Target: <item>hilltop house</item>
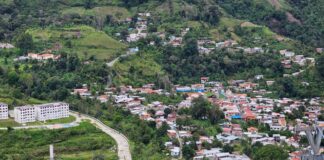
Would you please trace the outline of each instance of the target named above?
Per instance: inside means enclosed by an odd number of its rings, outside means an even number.
[[[15,47],[11,44],[7,43],[0,43],[0,49],[11,49]]]
[[[53,54],[49,53],[39,54],[32,53],[28,53],[28,57],[29,59],[42,60],[46,60],[51,59],[56,60],[60,58],[60,57],[58,54],[57,56]]]

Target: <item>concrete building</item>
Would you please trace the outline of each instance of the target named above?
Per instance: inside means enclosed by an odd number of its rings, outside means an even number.
[[[35,107],[28,105],[27,106],[15,107],[14,109],[14,113],[15,121],[19,123],[23,123],[32,122],[36,121],[36,112]]]
[[[40,121],[44,121],[53,119],[57,119],[69,117],[69,104],[60,102],[56,102],[58,103],[52,103],[37,105],[34,106],[36,110],[36,119]]]
[[[8,110],[8,105],[4,103],[0,103],[0,119],[8,119],[8,113],[9,115]]]
[[[62,118],[69,117],[69,104],[60,102],[56,102],[58,103],[52,103],[37,105],[33,106],[29,105],[25,106],[17,107],[14,108],[14,113],[15,121],[19,123],[24,123],[33,122],[37,120],[40,121],[44,121],[54,119],[58,119]]]

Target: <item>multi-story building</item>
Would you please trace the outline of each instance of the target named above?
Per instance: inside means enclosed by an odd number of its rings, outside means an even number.
[[[37,105],[34,106],[36,110],[37,115],[36,116],[37,120],[42,121],[50,120],[53,119],[57,119],[62,118],[69,117],[69,104],[60,102],[56,102],[58,103],[53,103]]]
[[[14,109],[14,113],[15,121],[19,123],[23,123],[32,122],[36,121],[36,112],[35,107],[28,105],[27,106],[15,107]]]
[[[14,113],[15,121],[19,123],[24,123],[33,122],[37,120],[40,121],[44,121],[54,119],[58,119],[62,118],[69,117],[69,104],[60,102],[56,102],[58,103],[52,103],[37,105],[32,106],[30,105],[25,106],[17,107],[14,108]]]
[[[4,103],[0,103],[0,119],[8,119],[8,105]]]

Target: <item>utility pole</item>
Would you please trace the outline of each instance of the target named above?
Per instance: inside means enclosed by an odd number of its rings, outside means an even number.
[[[50,156],[50,160],[54,160],[54,147],[52,143],[49,148]]]

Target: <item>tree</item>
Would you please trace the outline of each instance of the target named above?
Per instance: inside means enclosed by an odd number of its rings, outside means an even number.
[[[14,130],[14,128],[10,126],[7,127],[7,132],[10,132]]]
[[[223,147],[223,146],[222,142],[216,139],[214,139],[212,143],[212,147],[215,148],[219,148]]]
[[[169,108],[165,108],[167,109],[164,109],[164,116],[166,117],[173,111]]]
[[[93,159],[94,160],[105,160],[106,159],[104,155],[100,154],[96,155],[95,155]]]
[[[199,54],[198,50],[197,41],[195,39],[191,38],[187,40],[186,39],[186,43],[183,50],[184,56],[185,57],[197,55]]]
[[[316,64],[316,68],[319,74],[323,79],[324,77],[324,55],[321,55],[318,59]]]
[[[170,128],[166,122],[163,122],[161,127],[157,129],[156,134],[157,132],[156,136],[157,134],[157,137],[162,137],[166,135],[168,129],[169,131]]]
[[[220,19],[221,13],[220,11],[219,11],[217,6],[210,6],[205,14],[203,18],[204,21],[208,22],[213,25],[219,24],[218,23]]]
[[[234,149],[231,145],[227,144],[223,146],[223,152],[227,152],[231,153],[235,150]]]
[[[190,146],[189,145],[185,145],[182,150],[183,156],[186,160],[188,160],[192,158],[195,154],[195,150]]]
[[[86,9],[90,9],[93,8],[94,2],[93,4],[93,0],[86,0],[84,4],[84,8]]]
[[[225,116],[223,112],[222,112],[218,106],[212,106],[212,107],[209,113],[209,118],[212,124],[215,124],[220,121],[220,120],[225,118]]]
[[[22,34],[17,38],[16,45],[20,48],[23,53],[25,53],[33,49],[34,47],[34,45],[33,40],[31,35],[27,33],[24,33]]]
[[[275,145],[267,145],[262,147],[261,147],[257,149],[253,158],[255,160],[286,160],[288,157],[289,156],[287,152],[280,147]]]
[[[194,119],[207,119],[208,116],[211,109],[211,105],[209,101],[202,96],[201,96],[197,98],[192,101],[193,105],[192,103],[191,114]]]

